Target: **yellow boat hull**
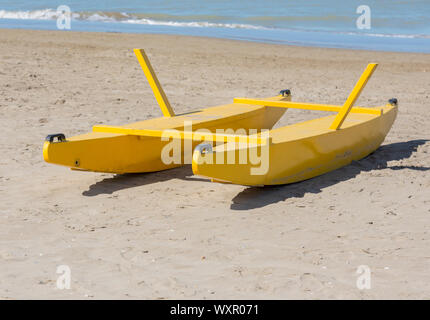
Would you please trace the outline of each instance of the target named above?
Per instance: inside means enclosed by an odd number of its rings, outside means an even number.
[[[165,164],[161,158],[161,154],[168,141],[163,141],[159,138],[100,132],[92,132],[82,135],[71,137],[59,142],[45,141],[43,148],[43,157],[46,162],[66,166],[76,170],[80,170],[113,173],[133,173],[158,171],[180,166],[182,164]],[[126,125],[122,127],[137,129],[154,129],[158,130],[171,129],[184,130],[184,124],[192,122],[192,130],[205,129],[215,132],[216,129],[231,129],[236,130],[242,128],[247,130],[252,129],[271,129],[287,109],[248,105],[236,105],[230,104],[206,109],[192,113],[171,117],[155,118]],[[275,101],[291,101],[291,96],[278,96],[269,99]],[[200,142],[192,142],[193,148]],[[182,159],[186,156],[182,153]]]
[[[333,130],[329,128],[336,116],[330,116],[295,124],[270,131],[271,142],[268,146],[268,162],[267,171],[263,174],[251,174],[251,169],[262,165],[257,166],[249,161],[242,164],[238,163],[239,156],[244,150],[236,145],[225,146],[218,146],[208,153],[203,154],[198,148],[194,151],[192,167],[194,174],[210,178],[215,181],[254,186],[259,185],[273,185],[293,183],[311,178],[350,164],[354,160],[359,160],[376,150],[384,140],[392,125],[397,115],[397,105],[388,105],[380,108],[384,111],[380,115],[372,114],[351,113],[345,120],[340,130]],[[255,151],[251,148],[263,148],[263,146],[244,146],[248,155]],[[228,153],[234,153],[235,163],[228,163]],[[208,163],[203,158],[208,158],[211,153],[213,157],[213,163]],[[224,159],[222,164],[215,159]]]

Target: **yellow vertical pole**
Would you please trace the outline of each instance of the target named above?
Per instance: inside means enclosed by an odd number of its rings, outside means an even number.
[[[138,60],[149,83],[151,87],[162,112],[165,117],[171,117],[176,116],[169,102],[165,93],[160,84],[152,67],[148,58],[143,49],[134,49],[134,52]]]
[[[343,123],[346,117],[350,111],[353,105],[360,95],[363,89],[378,65],[377,63],[370,63],[367,67],[363,73],[353,89],[341,109],[336,116],[333,122],[330,127],[330,129],[335,130],[339,129]]]

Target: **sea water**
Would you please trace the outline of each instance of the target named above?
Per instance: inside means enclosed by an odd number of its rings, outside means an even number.
[[[0,28],[18,28],[52,30],[57,29],[57,8],[61,5],[67,5],[71,11],[70,31],[128,32],[137,33],[176,34],[212,37],[285,44],[308,46],[430,53],[430,0],[308,0],[304,1],[268,0],[261,1],[251,0],[133,0],[126,1],[110,0],[78,0],[72,1],[58,0],[20,1],[0,0]],[[362,6],[367,6],[363,12]]]

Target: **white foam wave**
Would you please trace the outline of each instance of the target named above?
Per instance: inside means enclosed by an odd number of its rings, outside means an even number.
[[[221,23],[202,21],[169,21],[149,19],[144,17],[126,13],[113,12],[74,12],[71,19],[95,22],[111,22],[160,26],[182,27],[217,28],[245,29],[262,30],[274,30],[319,32],[319,30],[282,29],[259,26],[255,25],[234,23]],[[53,20],[57,19],[59,15],[55,9],[41,9],[43,10],[23,11],[12,11],[0,10],[0,19],[13,19],[36,20]],[[404,38],[430,38],[430,35],[416,34],[389,34],[373,33],[347,32],[325,31],[331,33],[379,37]]]
[[[156,25],[168,26],[181,27],[208,27],[229,28],[253,29],[270,29],[265,27],[246,24],[224,23],[199,22],[186,22],[164,21],[160,21],[142,18],[143,19],[129,19],[120,22],[127,23],[137,24]]]
[[[45,10],[23,11],[12,11],[0,10],[0,18],[7,19],[23,19],[44,20],[49,20],[56,19],[57,17],[57,12],[50,9],[43,9]]]
[[[89,21],[110,22],[116,22],[133,24],[154,25],[180,27],[206,27],[231,28],[254,29],[268,29],[268,28],[246,24],[224,23],[214,23],[202,21],[179,22],[175,21],[168,21],[154,20],[145,18],[141,18],[125,13],[118,13],[115,15],[96,12],[96,13],[72,13],[72,19]],[[14,19],[37,20],[55,20],[58,16],[57,11],[52,9],[42,9],[44,10],[24,11],[10,11],[0,10],[0,19]]]
[[[367,33],[351,32],[347,32],[343,34],[354,35],[354,36],[358,35],[363,36],[363,35],[373,37],[378,37],[397,38],[428,38],[430,37],[429,35],[415,34],[391,34],[371,33]]]

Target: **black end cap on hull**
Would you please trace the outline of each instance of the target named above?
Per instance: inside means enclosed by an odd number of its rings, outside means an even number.
[[[388,100],[388,103],[394,106],[397,106],[398,105],[398,101],[397,98],[392,98]]]
[[[283,96],[287,96],[291,95],[291,91],[288,89],[284,89],[286,90],[282,90],[278,93]]]
[[[62,142],[66,140],[65,135],[62,133],[57,133],[59,134],[54,134],[48,135],[45,139],[45,141],[49,141],[50,143],[54,142],[54,141],[56,137],[58,142]]]

